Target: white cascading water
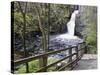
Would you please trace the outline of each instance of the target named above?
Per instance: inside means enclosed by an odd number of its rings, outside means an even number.
[[[63,49],[68,46],[70,45],[73,46],[71,45],[76,45],[81,42],[84,41],[78,37],[74,35],[75,29],[75,23],[76,15],[77,15],[79,11],[77,10],[76,10],[72,13],[70,21],[68,22],[66,26],[67,26],[68,30],[69,31],[64,34],[57,35],[51,36],[50,42],[49,45],[51,49],[52,50],[56,50]],[[68,53],[66,50],[66,52],[55,55],[53,57],[57,58],[61,58],[69,54]],[[58,66],[62,64],[60,63],[57,64]]]
[[[56,38],[69,39],[78,39],[78,37],[76,36],[74,36],[75,28],[75,23],[76,15],[77,15],[79,11],[77,10],[76,10],[72,13],[70,21],[67,23],[68,32],[64,34],[57,36]]]
[[[74,34],[75,22],[76,15],[78,14],[78,10],[76,10],[72,13],[70,21],[67,23],[68,30],[68,34],[72,36],[74,36]]]
[[[57,44],[61,45],[65,46],[64,45],[66,46],[71,45],[75,45],[83,41],[83,40],[79,38],[79,37],[74,35],[75,31],[75,26],[76,14],[77,16],[79,11],[77,10],[76,10],[72,13],[70,21],[68,22],[66,26],[67,26],[68,32],[67,32],[64,34],[57,35],[51,36],[50,37],[50,43],[51,41],[50,45],[53,46],[58,45]],[[58,47],[59,46],[57,46],[57,47]]]

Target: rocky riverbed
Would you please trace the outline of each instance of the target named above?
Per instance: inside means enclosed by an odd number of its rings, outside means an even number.
[[[77,45],[79,43],[83,42],[83,40],[76,36],[68,36],[68,34],[61,34],[59,35],[50,35],[49,38],[50,36],[49,43],[49,50],[48,51],[60,50],[66,48],[70,45],[73,46],[73,45]],[[32,54],[38,54],[43,52],[43,51],[40,46],[41,46],[40,41],[40,36],[38,35],[34,36],[30,35],[33,37],[27,36],[27,37],[25,41],[26,41],[26,50]],[[23,40],[21,39],[16,38],[15,41],[15,49],[19,51],[24,51]],[[69,52],[61,52],[63,53],[59,53],[55,55],[51,55],[52,57],[61,58],[66,56],[67,55],[65,54]]]

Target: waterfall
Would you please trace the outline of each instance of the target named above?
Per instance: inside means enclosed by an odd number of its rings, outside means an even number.
[[[77,15],[79,11],[77,10],[76,10],[72,13],[70,21],[68,22],[66,26],[67,26],[68,30],[69,31],[64,34],[62,34],[56,37],[56,39],[57,39],[61,38],[62,40],[69,39],[78,39],[78,37],[76,36],[74,36],[75,29],[75,25],[76,15]]]
[[[76,10],[72,13],[70,21],[67,23],[68,33],[69,35],[74,36],[75,27],[75,23],[76,15],[77,15],[79,11],[77,10]]]
[[[69,31],[64,34],[57,35],[51,36],[50,37],[50,45],[49,43],[50,50],[55,50],[64,49],[68,47],[68,45],[69,45],[73,46],[78,44],[79,43],[83,42],[83,39],[79,38],[79,37],[74,35],[75,29],[75,25],[76,15],[77,15],[79,11],[77,10],[76,10],[72,13],[71,18],[67,24],[66,25],[68,29],[68,30]],[[64,57],[68,54],[67,50],[66,52],[55,55],[52,57],[60,58]],[[59,65],[59,64],[58,63],[58,65]]]
[[[75,46],[79,43],[82,43],[83,41],[83,39],[79,38],[79,37],[74,35],[75,29],[75,25],[76,15],[78,14],[78,10],[75,10],[72,14],[70,19],[68,23],[66,25],[68,29],[68,32],[64,33],[65,34],[60,34],[52,36],[50,36],[49,46],[49,50],[59,50],[63,49],[68,48],[69,44],[71,46]],[[68,51],[64,51],[64,52],[51,56],[54,58],[61,58],[66,57],[67,54],[68,56]],[[59,62],[58,65],[60,65]],[[74,50],[73,51],[74,53]]]

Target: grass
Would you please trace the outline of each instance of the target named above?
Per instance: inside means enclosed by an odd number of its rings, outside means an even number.
[[[30,73],[34,72],[39,69],[39,60],[33,60],[35,61],[30,61],[29,64],[29,71]],[[26,68],[25,64],[23,64],[19,66],[17,66],[18,69],[14,72],[17,73],[26,73]],[[48,65],[57,61],[58,59],[51,57],[49,57],[48,60]],[[57,67],[55,66],[53,66],[47,69],[49,70],[46,71],[55,71],[53,70]]]
[[[59,59],[51,57],[49,57],[48,60],[48,65],[53,63],[57,61],[58,59],[59,61]],[[49,72],[57,70],[56,69],[56,65],[53,66],[49,68],[48,69],[47,71]]]

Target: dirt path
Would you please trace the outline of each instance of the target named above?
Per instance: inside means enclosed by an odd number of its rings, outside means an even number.
[[[84,55],[80,61],[79,60],[78,65],[72,70],[84,70],[93,69],[97,69],[97,55],[91,54],[84,54]]]

